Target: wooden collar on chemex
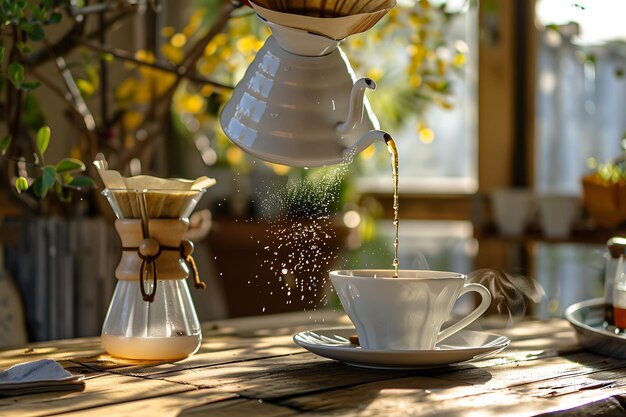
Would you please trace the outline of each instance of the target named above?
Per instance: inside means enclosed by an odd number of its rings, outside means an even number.
[[[139,274],[140,288],[143,300],[149,302],[153,302],[156,292],[158,278],[157,273],[157,267],[155,262],[160,256],[163,251],[179,251],[181,259],[188,263],[191,269],[191,274],[193,275],[195,288],[203,290],[206,289],[206,284],[200,279],[197,267],[192,255],[194,248],[193,242],[189,240],[182,240],[178,247],[162,246],[153,238],[147,238],[142,240],[138,247],[123,247],[122,250],[136,252],[142,261]],[[149,279],[149,269],[152,269],[153,281],[152,291],[147,293],[143,283]]]

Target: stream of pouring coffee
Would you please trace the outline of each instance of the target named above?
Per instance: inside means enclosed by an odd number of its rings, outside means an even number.
[[[392,137],[389,134],[385,133],[384,138],[387,148],[391,156],[392,164],[392,169],[394,185],[394,190],[393,205],[394,215],[393,224],[395,229],[394,248],[394,257],[393,261],[394,273],[393,278],[398,278],[399,264],[398,254],[399,238],[399,215],[398,192],[398,152],[396,144]]]

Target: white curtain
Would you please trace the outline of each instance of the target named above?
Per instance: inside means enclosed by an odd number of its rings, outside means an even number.
[[[580,46],[573,43],[571,37],[552,30],[539,32],[537,54],[536,125],[535,167],[537,191],[542,192],[554,192],[572,194],[581,194],[581,177],[590,171],[587,161],[591,156],[600,162],[613,160],[621,153],[620,144],[626,128],[626,78],[618,73],[626,70],[625,45],[617,42],[596,46]]]

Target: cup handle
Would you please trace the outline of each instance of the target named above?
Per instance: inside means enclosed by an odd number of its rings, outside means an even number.
[[[488,289],[481,284],[473,283],[469,283],[464,286],[457,299],[469,292],[476,292],[480,294],[482,300],[478,307],[465,317],[440,332],[437,338],[437,343],[464,328],[470,324],[483,314],[488,308],[491,302],[492,297]]]

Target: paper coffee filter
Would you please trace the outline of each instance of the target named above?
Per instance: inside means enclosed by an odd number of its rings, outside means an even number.
[[[178,190],[182,191],[189,190],[201,190],[206,189],[214,185],[216,181],[214,179],[204,176],[200,177],[195,180],[179,179],[166,179],[152,176],[142,175],[123,178],[125,184],[125,188],[132,190]]]
[[[251,6],[262,18],[274,23],[284,26],[303,30],[313,33],[322,35],[339,40],[354,34],[364,32],[373,26],[390,10],[395,6],[396,0],[373,0],[369,1],[359,0],[255,0],[250,2]]]
[[[94,163],[102,180],[108,191],[106,195],[117,216],[121,218],[141,218],[141,206],[144,201],[149,219],[164,218],[177,218],[188,217],[202,195],[202,191],[212,186],[217,182],[213,179],[203,176],[194,180],[182,179],[166,179],[152,176],[142,175],[130,177],[123,177],[117,170],[107,170],[106,161],[99,160]]]

